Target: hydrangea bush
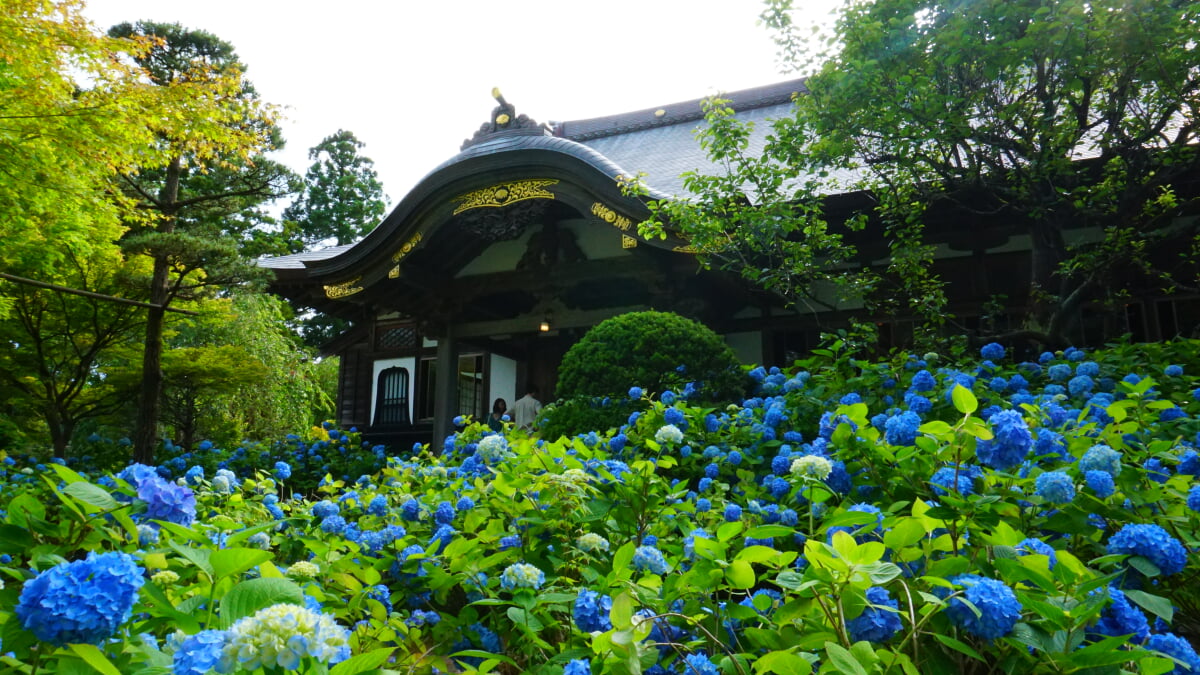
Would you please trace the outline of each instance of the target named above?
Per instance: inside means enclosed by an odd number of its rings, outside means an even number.
[[[435,445],[387,454],[335,429],[253,450],[168,454],[159,467],[131,466],[113,474],[4,456],[0,488],[0,670],[58,672],[571,673],[1197,673],[1200,593],[1197,587],[1200,359],[1193,341],[1160,346],[1052,353],[1018,363],[999,345],[988,345],[973,359],[910,355],[884,362],[859,360],[835,346],[790,369],[749,369],[755,390],[741,400],[698,406],[682,391],[656,392],[631,381],[636,409],[618,429],[553,440],[469,422]],[[311,455],[356,455],[333,464]],[[329,464],[309,486],[296,482]]]

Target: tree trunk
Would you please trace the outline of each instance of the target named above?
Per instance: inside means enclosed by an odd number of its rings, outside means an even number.
[[[46,415],[48,427],[55,456],[65,458],[65,453],[74,429],[74,423],[66,416],[62,415],[60,411],[54,408],[54,403],[49,403]]]
[[[1054,341],[1060,341],[1064,336],[1053,334],[1052,324],[1061,325],[1061,320],[1054,321],[1062,299],[1064,284],[1058,273],[1060,264],[1066,259],[1066,248],[1061,229],[1057,223],[1044,221],[1038,223],[1030,229],[1031,239],[1031,273],[1029,295],[1030,317],[1039,329],[1047,332],[1047,337]]]
[[[134,462],[153,466],[158,440],[158,423],[160,412],[163,377],[161,364],[163,347],[162,340],[166,307],[170,300],[170,266],[165,253],[152,253],[154,261],[149,303],[155,306],[148,310],[143,361],[143,369],[134,439]],[[180,158],[175,158],[168,167],[164,184],[159,199],[164,218],[157,231],[168,235],[173,232],[175,224],[175,206],[178,202],[182,165]]]

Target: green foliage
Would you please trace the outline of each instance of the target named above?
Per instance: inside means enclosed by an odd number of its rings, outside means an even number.
[[[1011,299],[1008,312],[1027,312],[1024,336],[1057,347],[1079,339],[1079,307],[1145,290],[1194,288],[1195,260],[1187,254],[1197,233],[1195,192],[1184,186],[1200,165],[1195,71],[1200,55],[1194,34],[1200,8],[1195,2],[1057,0],[956,2],[933,0],[874,0],[844,3],[831,35],[809,35],[808,26],[791,23],[791,0],[770,0],[764,15],[791,66],[809,75],[791,113],[771,123],[761,152],[751,152],[748,127],[732,119],[724,101],[710,101],[700,141],[722,173],[685,176],[695,201],[654,205],[656,218],[642,227],[650,236],[670,227],[693,241],[708,264],[737,270],[799,308],[858,310],[846,301],[859,296],[873,320],[883,314],[919,317],[934,328],[946,320],[944,288],[933,267],[935,245],[960,236],[955,230],[993,221],[1029,238],[1028,292]],[[825,199],[826,194],[865,193],[861,206]],[[879,242],[887,244],[887,264],[868,268],[880,256]]]
[[[591,431],[607,431],[624,424],[630,413],[645,407],[643,400],[633,400],[626,397],[602,397],[577,396],[550,403],[544,407],[535,426],[543,437],[553,439],[562,436],[570,436]]]
[[[305,173],[303,190],[298,197],[283,213],[288,252],[293,253],[333,240],[339,245],[354,243],[378,224],[386,209],[386,198],[371,159],[357,154],[364,145],[352,132],[340,130],[309,150],[308,158],[315,161]]]
[[[695,381],[701,399],[710,400],[736,395],[744,385],[737,362],[731,350],[717,334],[702,324],[671,313],[650,311],[629,313],[605,320],[593,328],[566,353],[559,368],[558,391],[563,397],[586,396],[626,396],[630,386],[639,386],[650,392],[659,392]]]
[[[104,377],[117,352],[135,342],[143,326],[144,309],[105,300],[8,283],[4,293],[10,303],[9,319],[0,323],[0,379],[6,391],[4,414],[15,420],[23,420],[27,434],[51,446],[57,455],[63,456],[80,423],[112,414],[127,401],[130,390]],[[54,279],[74,289],[130,298],[137,296],[142,278],[135,263],[126,262],[114,249],[93,249],[87,259],[66,248]],[[32,268],[18,265],[8,268],[16,272],[36,273],[36,263]]]
[[[631,412],[641,408],[641,402],[629,400],[628,391],[632,382],[650,392],[660,392],[694,382],[698,398],[708,400],[736,395],[744,386],[745,382],[732,351],[716,333],[699,323],[671,313],[655,312],[636,312],[608,319],[594,327],[566,353],[559,367],[558,388],[561,400],[543,410],[539,427],[547,438],[619,427]]]
[[[160,467],[176,478],[198,461],[207,471],[185,479],[204,517],[188,526],[159,521],[156,540],[145,539],[146,500],[131,485],[55,465],[35,468],[18,458],[0,489],[0,550],[6,586],[0,597],[6,667],[61,672],[91,667],[129,673],[144,663],[164,671],[178,665],[178,644],[165,635],[221,629],[274,603],[311,604],[349,629],[353,657],[342,665],[304,664],[299,672],[365,672],[386,662],[395,671],[523,672],[559,675],[567,662],[582,658],[596,674],[708,668],[727,673],[1096,673],[1169,672],[1174,663],[1116,622],[1116,588],[1123,588],[1127,617],[1144,617],[1153,632],[1192,638],[1200,613],[1194,579],[1200,516],[1189,494],[1200,466],[1192,449],[1176,440],[1197,431],[1200,348],[1192,341],[1156,346],[1152,358],[1125,344],[1095,353],[1049,353],[1041,366],[926,354],[874,363],[832,344],[799,370],[754,369],[755,397],[711,407],[646,398],[640,415],[621,431],[550,441],[470,423],[432,451],[426,447],[409,458],[359,452],[357,435],[318,429],[269,446],[179,454]],[[21,592],[36,573],[99,549],[135,553],[147,577],[132,614],[113,638],[87,650],[38,644],[13,613]],[[977,466],[996,423],[992,406],[1020,417],[1035,442],[1024,465],[1005,472],[983,467],[958,490],[929,480],[936,469]],[[1182,571],[1168,574],[1146,556],[1108,553],[1119,530],[1154,523],[1180,544]],[[927,411],[910,439],[899,439],[885,421],[897,392],[928,389],[917,374],[927,368],[934,379]],[[1076,459],[1096,443],[1118,451],[1122,465],[1111,496],[1093,490]],[[1088,370],[1113,383],[1110,395],[1054,394],[1050,365]],[[1052,471],[1068,475],[1077,492],[1068,502],[1051,502],[1039,492],[1039,477]],[[1008,596],[972,596],[961,574],[979,575]],[[377,472],[356,480],[344,457],[374,461]],[[266,474],[280,460],[292,462],[293,475],[281,481]],[[213,476],[211,462],[228,462],[238,476]],[[517,564],[537,568],[523,576],[510,571]],[[821,420],[800,413],[809,408],[824,410]],[[323,461],[332,474],[313,480]],[[662,433],[670,423],[683,437]],[[1020,373],[1026,384],[1007,389]],[[1184,417],[1161,415],[1176,406]]]

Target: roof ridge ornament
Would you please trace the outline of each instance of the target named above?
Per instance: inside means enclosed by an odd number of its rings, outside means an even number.
[[[498,104],[493,110],[489,121],[482,124],[471,138],[464,140],[460,150],[464,150],[469,147],[483,142],[495,135],[503,134],[526,135],[552,135],[550,129],[546,125],[538,123],[524,114],[517,115],[515,107],[504,98],[498,87],[493,87],[491,94]]]

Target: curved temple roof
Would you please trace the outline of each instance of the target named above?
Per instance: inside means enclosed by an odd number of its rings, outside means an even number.
[[[681,176],[686,171],[716,171],[694,137],[698,122],[703,120],[702,99],[598,118],[537,125],[523,116],[514,121],[515,109],[494,91],[500,104],[493,113],[493,120],[463,145],[464,149],[428,173],[372,232],[355,244],[260,260],[258,264],[294,281],[336,276],[399,240],[409,241],[420,226],[416,221],[427,216],[432,201],[446,201],[490,183],[534,177],[559,178],[607,197],[606,201],[636,220],[647,212],[636,198],[620,194],[617,183],[620,176],[642,175],[649,199],[668,199],[686,195]],[[787,112],[795,95],[804,92],[803,80],[794,80],[726,94],[739,119],[757,124],[751,152],[760,151],[768,121]],[[669,248],[681,242],[668,242]]]

